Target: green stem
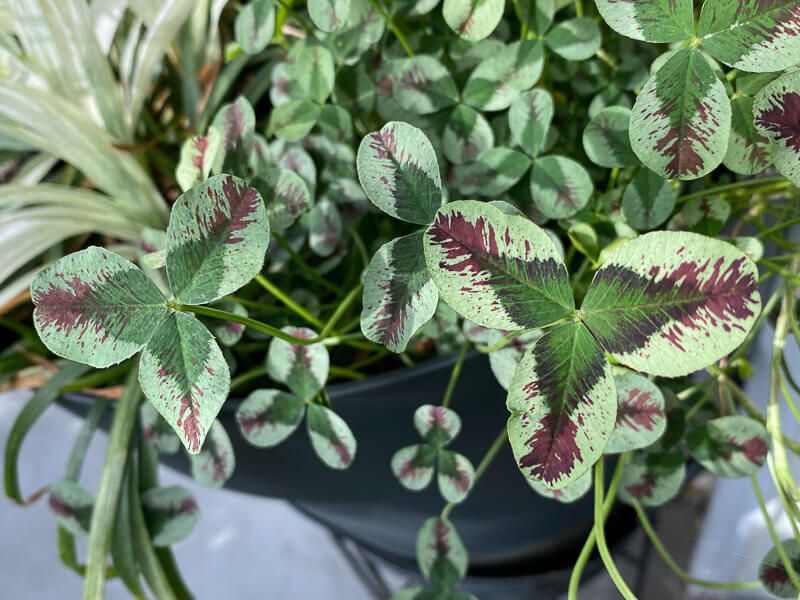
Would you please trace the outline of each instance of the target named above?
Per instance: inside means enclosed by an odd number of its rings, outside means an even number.
[[[267,371],[265,366],[261,365],[253,368],[232,379],[230,385],[230,390],[233,390],[250,381],[267,375]]]
[[[468,340],[462,346],[460,353],[453,367],[448,385],[444,394],[441,406],[448,407],[458,379],[460,374],[464,359],[471,344]]]
[[[510,332],[494,344],[490,346],[478,345],[475,346],[476,350],[482,353],[490,353],[503,347],[518,337],[538,329],[545,329],[566,322],[574,320],[571,314],[569,317],[565,317],[539,327]]]
[[[320,338],[325,338],[333,331],[335,326],[358,295],[362,288],[361,283],[351,290],[348,294],[342,301],[328,320],[319,335]]]
[[[414,56],[414,52],[408,43],[404,35],[392,18],[382,7],[377,0],[368,0],[369,4],[378,12],[392,31],[409,56]]]
[[[341,295],[341,289],[321,276],[295,251],[281,235],[273,232],[272,236],[275,240],[284,250],[303,272],[315,281],[337,295]]]
[[[588,537],[574,566],[569,581],[568,596],[568,600],[577,600],[577,594],[581,576],[586,564],[590,557],[595,546],[596,538],[595,529],[593,528]],[[626,453],[622,453],[619,458],[609,486],[608,492],[604,501],[602,509],[602,522],[604,523],[607,518],[614,503],[624,467],[628,460],[629,455]]]
[[[761,231],[756,237],[760,239],[769,236],[782,230],[783,229],[793,225],[800,224],[800,217],[796,217],[787,221],[782,222],[768,229]]]
[[[132,361],[127,361],[119,365],[100,371],[91,374],[87,376],[76,380],[59,388],[59,394],[71,393],[98,386],[113,380],[126,373],[136,364]]]
[[[645,532],[656,550],[670,569],[683,581],[686,583],[714,589],[753,589],[762,587],[761,581],[735,582],[721,582],[709,581],[695,578],[686,573],[674,560],[663,545],[652,526],[643,509],[637,500],[633,499],[633,507]]]
[[[800,580],[790,560],[783,547],[780,539],[777,534],[772,520],[767,509],[761,490],[755,475],[751,475],[750,480],[771,539],[788,575],[796,589],[800,589]]]
[[[65,469],[64,478],[65,479],[77,482],[82,468],[87,450],[97,428],[100,420],[108,405],[108,401],[98,398],[95,399],[84,420],[83,424],[74,444]]]
[[[302,318],[313,325],[318,328],[322,327],[324,323],[312,315],[303,307],[296,302],[261,274],[257,274],[255,279],[262,287],[277,299]]]
[[[771,177],[745,180],[733,183],[713,187],[697,192],[690,193],[676,198],[676,205],[696,198],[702,198],[711,195],[717,195],[735,191],[755,186],[764,186],[776,184],[785,184],[785,188],[791,186],[791,182],[787,181],[784,176]]]
[[[329,373],[331,376],[351,378],[352,379],[362,379],[366,378],[366,375],[352,369],[331,365],[329,368]]]
[[[601,456],[595,465],[594,498],[595,496],[594,511],[595,525],[594,529],[598,551],[609,575],[617,588],[625,600],[637,600],[636,597],[628,587],[619,572],[608,549],[605,537],[604,528],[604,515],[603,511],[604,497],[603,457]]]
[[[102,600],[104,596],[106,569],[106,561],[110,548],[113,525],[123,477],[128,458],[129,443],[136,420],[141,394],[137,378],[137,369],[133,369],[127,377],[122,395],[116,406],[103,467],[101,474],[91,521],[83,600]]]
[[[582,17],[584,14],[583,5],[582,0],[575,0],[575,7],[576,17]]]
[[[505,425],[481,461],[476,470],[473,482],[473,488],[481,478],[489,467],[507,439],[507,433]],[[443,509],[441,515],[442,518],[447,518],[457,504],[450,501]]]

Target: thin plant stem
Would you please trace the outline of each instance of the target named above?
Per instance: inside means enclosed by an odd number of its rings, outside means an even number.
[[[583,5],[582,0],[575,0],[575,7],[576,17],[582,17],[584,14]]]
[[[679,578],[686,583],[714,589],[754,589],[762,587],[761,581],[733,582],[718,582],[699,579],[692,577],[681,568],[674,560],[663,545],[642,507],[638,501],[633,498],[633,507],[644,530],[654,547],[665,563],[673,572]]]
[[[759,484],[755,475],[751,475],[750,480],[771,539],[787,573],[795,588],[800,589],[800,579],[795,571],[790,559],[782,545],[766,506]]]
[[[490,353],[502,348],[518,337],[538,329],[544,329],[573,320],[573,316],[569,316],[557,320],[540,327],[521,330],[509,333],[494,344],[490,346],[478,345],[475,346],[477,351],[484,353]]]
[[[368,0],[369,4],[379,13],[400,43],[408,55],[409,56],[414,56],[414,53],[403,33],[396,24],[393,19],[383,8],[377,0]]]
[[[329,368],[329,375],[337,377],[344,377],[358,380],[366,378],[366,375],[355,370],[344,367],[339,367],[332,365]]]
[[[303,272],[316,282],[337,295],[341,295],[341,289],[320,275],[295,251],[281,235],[273,232],[272,236],[275,240],[284,250]]]
[[[263,288],[299,316],[316,327],[318,328],[323,327],[322,321],[313,316],[303,307],[296,302],[261,274],[257,274],[255,279]]]
[[[450,403],[455,387],[459,377],[465,356],[471,344],[468,340],[462,346],[460,353],[453,367],[448,385],[445,391],[442,402],[442,407],[448,407]]]
[[[324,338],[333,331],[336,324],[358,295],[360,292],[362,287],[360,283],[350,291],[335,310],[325,325],[320,333],[320,337]]]
[[[233,390],[254,379],[265,376],[268,374],[265,366],[261,365],[251,369],[232,379],[230,385],[230,390]]]
[[[594,511],[595,525],[594,529],[598,551],[608,573],[618,590],[625,600],[638,600],[629,588],[620,574],[609,551],[605,537],[604,528],[604,521],[605,519],[603,510],[604,498],[603,456],[595,463],[594,499]]]
[[[776,184],[784,184],[786,188],[792,185],[785,177],[777,176],[739,181],[734,183],[711,187],[698,192],[694,192],[681,196],[676,199],[676,205],[692,199],[705,197],[709,195],[717,195],[735,191],[759,185],[764,186]],[[756,189],[753,193],[757,193]]]

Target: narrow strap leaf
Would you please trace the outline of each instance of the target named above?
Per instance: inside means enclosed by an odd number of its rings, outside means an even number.
[[[132,479],[131,471],[134,465],[130,461],[126,467],[126,472],[123,478],[117,510],[115,519],[110,548],[112,560],[116,573],[133,596],[142,599],[145,595],[139,579],[139,568],[136,561],[132,538],[131,523],[130,492],[129,486]]]
[[[96,398],[85,418],[67,463],[64,474],[64,479],[77,482],[79,478],[83,463],[90,443],[102,417],[108,405],[108,401],[102,398]]]

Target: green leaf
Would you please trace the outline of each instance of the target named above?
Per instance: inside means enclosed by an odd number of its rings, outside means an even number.
[[[566,218],[574,215],[586,205],[594,189],[590,176],[582,166],[574,160],[561,156],[546,156],[535,161],[531,172],[530,189],[535,204],[539,211],[546,217],[556,219]]]
[[[213,164],[213,170],[215,174],[224,173],[243,177],[247,175],[254,141],[255,129],[255,113],[247,98],[239,97],[235,102],[224,106],[217,112],[210,130],[215,129],[220,132],[222,139],[222,149],[216,152]]]
[[[157,487],[144,491],[141,496],[141,502],[147,525],[154,546],[167,547],[185,539],[193,530],[200,517],[199,508],[193,496],[184,487],[177,486]]]
[[[447,450],[441,449],[438,454],[437,469],[438,473],[437,480],[440,493],[445,501],[455,503],[459,503],[465,500],[471,489],[474,481],[475,472],[471,462],[461,454]]]
[[[411,57],[393,60],[390,67],[390,75],[395,81],[392,93],[394,98],[400,106],[406,110],[419,115],[429,114],[448,107],[454,105],[458,98],[458,90],[448,69],[432,56],[424,55],[418,55]]]
[[[598,11],[609,26],[620,34],[638,40],[661,43],[684,41],[694,34],[693,0],[595,0]]]
[[[455,166],[451,181],[462,195],[469,196],[476,194],[488,197],[496,197],[515,185],[530,168],[531,160],[525,154],[506,148],[490,148],[479,155],[474,162]]]
[[[153,445],[157,452],[165,454],[173,454],[178,451],[180,445],[180,441],[171,427],[150,402],[143,402],[140,409],[141,434],[147,442]]]
[[[716,475],[728,478],[736,478],[747,477],[757,472],[766,460],[769,449],[769,439],[763,425],[757,421],[746,416],[734,415],[711,420],[689,432],[686,438],[688,447],[693,457],[707,469]]]
[[[725,242],[686,232],[652,232],[623,244],[596,273],[582,306],[584,321],[606,351],[618,361],[635,370],[655,375],[673,377],[685,375],[717,361],[739,346],[749,331],[760,311],[757,267],[744,253]]]
[[[54,354],[99,368],[111,366],[131,356],[143,347],[167,313],[165,298],[151,280],[137,267],[113,252],[97,247],[91,247],[62,258],[38,274],[31,285],[31,297],[36,308],[33,315],[34,324],[42,341]]]
[[[542,36],[548,30],[554,19],[555,7],[555,0],[519,0],[513,4],[520,22],[525,24],[530,30]]]
[[[589,470],[570,484],[555,490],[548,487],[542,482],[530,479],[525,480],[535,492],[544,497],[553,499],[566,504],[574,502],[585,496],[591,487],[592,483],[592,471]]]
[[[442,136],[443,150],[445,156],[452,164],[460,164],[474,160],[481,153],[494,145],[494,134],[488,121],[478,112],[472,108],[463,104],[458,104],[452,111],[448,120]]]
[[[712,196],[708,198],[695,198],[686,203],[678,215],[682,225],[694,232],[713,237],[721,230],[729,218],[731,209],[727,201],[718,196]]]
[[[367,0],[351,0],[349,13],[344,27],[332,33],[326,37],[326,41],[339,59],[346,65],[357,65],[360,58],[367,50],[380,41],[385,30],[385,21],[381,16]],[[343,0],[332,0],[335,4],[340,4]]]
[[[167,249],[166,268],[170,286],[178,301],[185,304],[204,304],[218,299],[235,291],[253,279],[262,269],[269,238],[269,226],[263,201],[259,193],[239,179],[228,175],[218,175],[183,194],[173,207],[167,232]]]
[[[297,57],[293,68],[295,73],[294,77],[307,98],[317,103],[323,103],[332,92],[335,81],[335,69],[333,56],[328,49],[320,45],[306,45]]]
[[[752,97],[742,96],[734,98],[731,102],[732,115],[731,132],[727,151],[723,163],[728,169],[736,173],[744,175],[751,175],[758,174],[772,164],[772,152],[770,139],[755,129],[753,110],[754,101]]]
[[[642,162],[657,174],[669,179],[696,179],[710,172],[722,162],[727,148],[731,117],[730,104],[724,86],[702,54],[696,48],[690,47],[678,51],[649,79],[634,104],[630,122],[630,137],[633,150]]]
[[[494,329],[515,330],[538,327],[568,316],[575,305],[565,265],[548,234],[524,217],[505,214],[494,206],[474,201],[459,201],[448,204],[439,210],[434,222],[425,233],[425,254],[429,271],[444,301],[464,317],[480,325]]]
[[[453,31],[466,40],[474,42],[489,36],[499,23],[503,15],[505,4],[505,0],[444,0],[442,10],[443,18]]]
[[[298,427],[305,413],[305,402],[293,395],[288,393],[270,389],[260,389],[252,392],[242,403],[237,410],[236,419],[243,436],[252,445],[260,447],[272,447],[278,445],[292,434]]]
[[[48,503],[50,509],[56,517],[58,524],[73,535],[81,537],[88,537],[94,504],[94,500],[91,494],[76,482],[64,478],[51,485]]]
[[[462,99],[464,103],[482,111],[496,111],[506,109],[520,92],[530,89],[539,80],[544,64],[543,46],[541,40],[523,40],[509,44],[481,61],[471,74],[463,90]]]
[[[677,447],[667,452],[637,453],[629,463],[625,465],[620,481],[618,496],[621,501],[631,504],[634,499],[644,506],[659,506],[669,501],[677,495],[684,481],[686,472],[685,464],[681,449]]]
[[[180,159],[176,171],[176,180],[183,192],[205,181],[208,178],[217,155],[222,145],[222,137],[220,132],[212,126],[205,136],[194,136],[186,140],[182,145]]]
[[[391,460],[391,468],[393,473],[405,488],[414,491],[418,491],[427,487],[432,480],[437,454],[437,449],[429,444],[418,444],[405,447],[395,452]]]
[[[293,393],[303,400],[310,400],[323,388],[328,377],[329,365],[329,356],[327,348],[321,343],[306,345],[299,345],[273,337],[266,360],[267,372],[272,379],[278,382],[286,384]],[[290,326],[286,326],[280,330],[296,338],[313,339],[317,336],[311,329]]]
[[[270,113],[267,135],[273,135],[286,141],[293,142],[299,141],[309,133],[316,123],[321,110],[319,105],[307,100],[292,100],[275,107]]]
[[[441,517],[434,517],[425,521],[418,533],[416,541],[416,557],[422,575],[434,584],[445,589],[451,588],[466,575],[468,564],[468,556],[467,551],[455,528],[448,519]]]
[[[346,469],[351,465],[356,453],[356,441],[351,431],[343,419],[331,410],[318,404],[308,404],[306,420],[308,433],[313,447],[319,458],[328,466],[334,469]]]
[[[225,429],[219,420],[215,420],[210,429],[200,452],[190,456],[192,477],[201,485],[211,488],[222,487],[232,475],[235,468],[235,457],[231,441]]]
[[[508,116],[510,129],[514,139],[529,156],[533,157],[537,156],[542,146],[547,131],[551,124],[554,112],[552,96],[544,89],[534,89],[519,96],[511,104]]]
[[[602,110],[595,115],[585,129],[583,135],[583,147],[589,159],[594,163],[600,166],[609,168],[634,166],[640,163],[632,149],[629,137],[629,126],[631,111],[625,107],[612,106]]]
[[[358,177],[363,188],[372,203],[386,213],[402,220],[423,225],[431,222],[443,201],[440,174],[435,152],[429,140],[421,130],[402,122],[389,122],[379,131],[365,136],[360,143],[357,158]]]
[[[417,408],[414,414],[414,425],[421,437],[430,444],[436,447],[443,447],[452,441],[459,434],[461,427],[461,420],[456,412],[446,407],[426,404]]]
[[[246,54],[258,54],[267,47],[275,31],[275,19],[274,8],[272,0],[250,0],[237,15],[234,26],[235,38]]]
[[[606,454],[625,452],[647,447],[660,439],[666,429],[667,419],[663,394],[657,386],[647,378],[635,373],[625,373],[614,376],[618,405],[616,422],[611,436],[605,448]]]
[[[780,598],[796,598],[800,591],[794,585],[775,546],[768,551],[761,562],[758,571],[758,577],[768,592]],[[800,571],[800,549],[795,538],[789,538],[781,542],[782,549],[788,558],[795,572]]]
[[[580,17],[561,22],[548,33],[545,38],[546,45],[557,54],[566,59],[572,61],[584,60],[593,56],[601,46],[602,36],[600,29],[596,22],[591,17]]]
[[[350,12],[350,0],[309,0],[307,4],[307,8],[312,21],[316,27],[325,32],[332,32],[343,28],[347,20]]]
[[[331,104],[325,104],[321,109],[320,115],[317,124],[321,133],[330,140],[334,142],[345,142],[349,143],[353,136],[353,128],[351,114],[345,109],[340,106]]]
[[[586,473],[600,456],[613,429],[617,410],[616,394],[610,366],[600,346],[582,323],[571,322],[546,331],[523,357],[509,387],[507,406],[512,415],[508,423],[508,435],[517,465],[526,477],[539,481],[551,489],[562,488]]]
[[[800,185],[800,133],[796,117],[800,108],[800,72],[795,71],[782,76],[764,87],[756,96],[753,109],[755,127],[771,140],[775,166],[780,173],[797,185]]]
[[[256,189],[265,200],[266,214],[272,231],[279,233],[284,231],[294,224],[298,217],[309,210],[313,203],[313,199],[305,182],[295,173],[287,169],[279,168],[272,168],[263,171],[251,181],[250,185]]]
[[[718,60],[736,69],[751,72],[768,72],[784,70],[800,62],[800,7],[796,0],[741,0],[734,2],[727,0],[705,0],[699,20],[698,35],[702,42],[702,47]]]
[[[367,339],[382,344],[395,353],[404,352],[410,339],[434,314],[438,300],[438,290],[429,275],[423,248],[423,232],[417,232],[385,243],[372,258],[364,279],[364,290],[361,317],[361,329]]]
[[[626,219],[631,226],[640,231],[653,229],[662,224],[671,214],[675,204],[676,195],[669,181],[646,168],[639,170],[625,190],[622,202],[622,208]]]
[[[194,316],[178,312],[169,314],[155,331],[141,354],[139,380],[143,392],[175,431],[188,451],[193,454],[198,453],[229,391],[230,378],[229,369],[218,346],[210,332]]]

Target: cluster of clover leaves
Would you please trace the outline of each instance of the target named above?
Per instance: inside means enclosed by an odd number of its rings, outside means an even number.
[[[309,0],[304,8],[253,0],[239,10],[227,53],[232,65],[251,57],[267,60],[255,79],[273,106],[260,130],[251,86],[183,143],[175,178],[183,193],[174,204],[167,231],[145,231],[139,267],[107,249],[92,247],[64,257],[42,271],[31,286],[36,330],[49,350],[71,362],[40,391],[42,402],[91,367],[107,368],[140,353],[137,381],[148,401],[139,408],[133,391],[124,396],[138,410],[145,447],[156,453],[187,449],[197,478],[221,486],[235,470],[231,439],[216,419],[230,391],[232,359],[225,349],[239,345],[246,328],[271,337],[263,373],[288,390],[256,389],[236,409],[240,433],[254,446],[273,447],[293,433],[304,417],[312,446],[327,466],[346,469],[355,459],[356,437],[331,407],[324,388],[332,370],[328,347],[345,341],[336,324],[362,291],[355,286],[324,323],[264,277],[294,261],[319,289],[343,292],[324,275],[338,272],[355,246],[365,259],[360,327],[368,350],[376,345],[401,355],[432,337],[441,350],[473,344],[487,353],[512,415],[499,441],[508,440],[521,473],[536,492],[566,503],[587,494],[594,474],[596,499],[603,505],[602,456],[621,453],[618,476],[608,493],[636,508],[664,504],[679,492],[685,477],[684,445],[700,464],[722,477],[751,477],[766,461],[770,440],[760,419],[731,413],[682,431],[689,419],[671,388],[652,379],[681,377],[737,354],[762,314],[756,263],[763,249],[756,238],[714,239],[732,211],[724,196],[698,192],[679,197],[681,182],[708,176],[720,165],[739,175],[755,175],[772,166],[785,177],[769,180],[781,190],[800,182],[800,75],[791,69],[800,62],[800,6],[796,1],[706,0],[698,12],[690,0],[595,0],[597,15],[550,0],[477,0],[433,0],[396,0],[389,12],[376,0]],[[436,477],[447,508],[422,526],[416,543],[419,567],[432,586],[400,591],[396,600],[472,598],[453,589],[467,573],[468,557],[448,512],[466,497],[492,456],[475,469],[468,458],[447,448],[461,426],[448,398],[440,406],[422,405],[412,418],[424,442],[397,450],[390,467],[404,487],[420,491]],[[198,517],[197,503],[180,487],[152,487],[138,500],[133,487],[116,521],[135,520],[141,503],[154,545],[166,546],[187,536]],[[78,444],[63,479],[50,488],[50,506],[70,534],[86,535],[98,514],[93,497],[76,482],[85,445]],[[254,319],[232,294],[255,280],[314,327],[276,326]],[[800,556],[796,543],[779,543],[763,560],[760,580],[776,595],[796,595],[800,584],[791,566]],[[624,598],[632,597],[605,549],[601,515],[592,535]],[[98,404],[86,420],[87,433],[96,428],[104,407]],[[356,229],[360,223],[379,224],[364,244]],[[133,594],[140,596],[137,577],[118,570]],[[313,269],[298,254],[306,243],[319,264]],[[639,41],[672,45],[663,54]],[[198,317],[218,319],[212,333]]]

